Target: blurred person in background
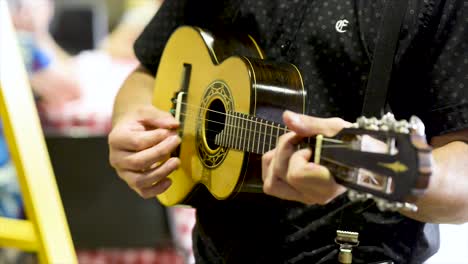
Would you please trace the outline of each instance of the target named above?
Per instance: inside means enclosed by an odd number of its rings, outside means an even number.
[[[53,3],[49,0],[8,0],[11,17],[14,26],[17,32],[18,42],[22,53],[25,66],[35,95],[39,98],[39,102],[53,106],[59,106],[69,101],[78,99],[80,95],[79,88],[74,78],[68,71],[66,66],[66,61],[69,57],[55,42],[49,34],[48,28],[53,12]],[[16,173],[9,156],[8,149],[3,134],[3,129],[1,129],[0,142],[0,215],[15,218],[24,218],[19,189],[16,179]]]
[[[29,74],[31,85],[35,94],[39,98],[39,103],[58,107],[67,102],[80,99],[80,90],[76,78],[71,71],[69,61],[72,57],[64,51],[55,41],[52,37],[49,31],[49,26],[54,13],[54,4],[52,0],[8,0],[10,6],[11,14],[14,26],[17,32],[19,44],[21,48],[26,68]]]

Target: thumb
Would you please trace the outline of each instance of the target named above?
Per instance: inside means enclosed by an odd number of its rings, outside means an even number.
[[[304,137],[317,135],[318,134],[322,134],[328,137],[331,137],[335,135],[341,130],[346,127],[352,126],[350,125],[352,124],[340,118],[321,118],[299,114],[289,111],[285,111],[283,114],[283,119],[286,125],[293,131],[297,134]]]

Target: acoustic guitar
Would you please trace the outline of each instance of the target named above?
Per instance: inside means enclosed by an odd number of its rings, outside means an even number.
[[[185,203],[187,199],[201,184],[217,199],[227,199],[244,192],[262,193],[261,166],[261,155],[275,147],[279,137],[288,131],[281,119],[283,111],[288,110],[300,113],[305,113],[306,94],[299,69],[294,64],[274,62],[266,59],[264,53],[252,37],[244,35],[226,34],[215,34],[196,27],[182,26],[171,35],[164,49],[155,79],[153,103],[155,107],[172,113],[181,124],[179,132],[182,141],[178,149],[172,155],[180,157],[181,166],[168,177],[173,181],[171,187],[157,197],[162,204],[168,206]],[[348,188],[351,199],[375,199],[381,209],[416,209],[411,203],[427,188],[431,173],[431,148],[427,145],[420,121],[414,117],[410,122],[395,120],[390,113],[380,119],[360,117],[352,128],[343,129],[336,137],[326,138],[321,135],[305,139],[297,148],[310,147],[314,151],[314,162],[326,165],[337,181]],[[364,151],[362,142],[366,135],[387,144],[384,153]]]

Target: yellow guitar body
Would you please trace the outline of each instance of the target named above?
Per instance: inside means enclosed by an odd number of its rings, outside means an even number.
[[[154,106],[162,110],[170,111],[173,107],[171,100],[180,88],[182,81],[184,63],[189,63],[193,66],[189,85],[190,89],[186,99],[188,113],[185,117],[179,156],[183,162],[180,168],[169,176],[172,181],[171,187],[157,198],[165,205],[174,205],[182,202],[198,183],[205,185],[217,199],[223,199],[229,196],[234,190],[241,174],[242,165],[245,153],[238,151],[229,151],[223,161],[223,165],[215,168],[207,168],[202,162],[197,150],[198,143],[196,133],[199,111],[205,111],[199,108],[200,103],[204,100],[203,96],[206,89],[216,80],[223,82],[229,87],[235,100],[234,107],[238,112],[250,113],[251,81],[248,68],[243,59],[236,57],[232,57],[219,64],[217,55],[207,44],[202,35],[202,31],[191,27],[184,27],[177,30],[168,41],[159,66],[155,84],[153,102]],[[202,142],[209,151],[211,156],[216,156],[219,149],[211,149],[206,142]],[[213,99],[222,99],[215,96]]]
[[[261,147],[259,134],[253,134],[254,125],[252,121],[244,124],[245,118],[237,118],[245,128],[238,131],[239,135],[231,134],[229,140],[219,145],[213,140],[223,131],[231,130],[235,125],[224,124],[231,116],[245,114],[256,117],[258,113],[270,113],[279,110],[275,116],[281,118],[281,114],[284,109],[291,109],[303,113],[305,93],[298,69],[290,63],[278,64],[266,61],[262,52],[251,36],[238,36],[222,34],[215,35],[198,28],[185,26],[177,29],[170,37],[163,52],[156,76],[154,89],[153,104],[159,109],[172,112],[181,123],[180,135],[182,140],[179,150],[173,154],[181,158],[181,167],[169,176],[173,184],[162,194],[157,197],[161,203],[168,206],[183,203],[197,185],[201,184],[207,187],[208,191],[217,199],[225,199],[238,191],[261,192],[261,184],[256,183],[244,184],[249,175],[260,175],[259,151],[252,155],[248,150],[254,150],[254,137],[257,150]],[[239,144],[238,148],[232,149],[227,142]]]

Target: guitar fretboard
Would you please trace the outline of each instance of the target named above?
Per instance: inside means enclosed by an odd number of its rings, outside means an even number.
[[[215,140],[215,144],[226,147],[257,154],[263,154],[275,148],[279,137],[289,131],[287,127],[281,124],[269,121],[253,116],[236,112],[227,112],[226,115],[225,126],[222,132],[216,135]]]

